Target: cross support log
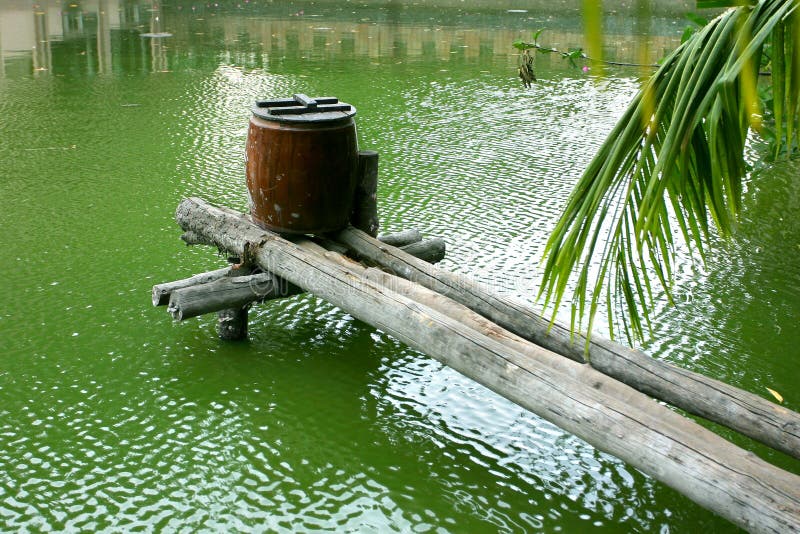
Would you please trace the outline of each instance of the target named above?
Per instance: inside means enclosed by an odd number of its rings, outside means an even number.
[[[180,289],[207,283],[222,279],[230,275],[231,269],[230,267],[199,274],[185,279],[161,284],[154,285],[152,289],[152,300],[153,306],[160,306],[168,304],[172,293]]]
[[[418,229],[409,229],[398,232],[386,234],[382,234],[377,237],[378,240],[385,244],[397,247],[401,247],[422,241],[423,237],[421,233]]]
[[[436,264],[443,260],[446,254],[446,244],[444,240],[440,238],[433,238],[402,246],[400,248],[409,254],[421,260],[431,264]]]
[[[269,273],[240,275],[233,269],[229,267],[178,281],[154,286],[152,293],[154,306],[168,304],[168,311],[175,320],[180,321],[217,311],[231,309],[231,313],[225,316],[225,324],[232,322],[233,312],[256,303],[293,296],[304,292],[300,288]],[[412,243],[403,248],[416,257],[428,262],[436,263],[445,257],[445,244],[442,239],[436,238]],[[328,248],[342,251],[347,249],[343,245],[327,240],[323,240]],[[204,244],[198,235],[188,231],[185,235],[190,234]],[[228,336],[219,336],[225,339],[232,339]]]
[[[287,297],[301,293],[301,289],[280,279],[271,273],[261,273],[243,276],[232,276],[206,283],[180,289],[173,292],[170,297],[168,309],[174,320],[180,321],[208,313],[226,309],[241,309],[254,303]]]

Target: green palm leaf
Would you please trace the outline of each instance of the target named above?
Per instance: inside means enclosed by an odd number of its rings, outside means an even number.
[[[748,130],[763,128],[757,95],[758,70],[765,45],[771,45],[773,106],[771,111],[775,121],[775,152],[790,154],[797,143],[800,100],[800,43],[797,0],[763,0],[757,4],[736,7],[714,19],[671,53],[634,99],[577,184],[547,244],[544,263],[544,282],[539,293],[555,311],[565,297],[572,275],[578,275],[572,299],[572,328],[582,329],[585,319],[590,334],[601,297],[608,301],[609,325],[614,325],[612,310],[622,309],[617,316],[630,342],[643,338],[653,300],[652,280],[658,281],[671,301],[672,268],[676,231],[703,256],[712,221],[722,235],[730,235],[740,209],[743,179],[747,170],[743,154]]]

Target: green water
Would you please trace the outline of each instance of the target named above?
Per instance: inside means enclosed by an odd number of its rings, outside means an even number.
[[[250,106],[255,99],[293,94],[334,95],[357,106],[360,146],[381,152],[380,210],[386,231],[415,227],[449,242],[446,268],[479,276],[502,292],[531,302],[540,277],[537,267],[545,240],[575,180],[637,87],[638,69],[613,69],[602,80],[543,55],[537,62],[540,83],[525,91],[514,77],[516,60],[507,44],[523,31],[547,25],[553,45],[580,46],[580,18],[573,4],[452,2],[445,8],[388,3],[186,2],[105,1],[60,3],[0,2],[0,243],[5,251],[0,257],[0,530],[385,531],[487,532],[584,531],[730,531],[732,526],[669,489],[318,299],[306,295],[254,309],[249,342],[232,344],[217,341],[213,316],[173,324],[165,311],[150,306],[150,286],[225,264],[209,250],[184,248],[171,216],[181,197],[195,195],[239,209],[246,209],[243,151]],[[800,200],[797,164],[759,165],[748,182],[742,226],[734,241],[720,244],[705,266],[679,261],[677,308],[660,306],[649,353],[768,397],[767,386],[782,393],[789,408],[799,410],[800,226],[794,210]],[[657,58],[680,37],[682,6],[676,1],[644,22],[621,11],[607,18],[608,53],[624,59]],[[736,442],[799,474],[799,464],[741,438]],[[158,40],[141,33],[172,33]]]

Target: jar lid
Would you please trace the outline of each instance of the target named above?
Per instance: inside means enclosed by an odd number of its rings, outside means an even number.
[[[291,99],[284,99],[257,101],[253,109],[253,115],[264,120],[272,121],[298,123],[313,123],[335,121],[353,117],[356,113],[356,109],[349,104],[341,102],[335,97],[322,97],[312,98],[302,94],[294,94]]]

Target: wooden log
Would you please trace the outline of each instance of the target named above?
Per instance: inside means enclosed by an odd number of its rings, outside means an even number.
[[[172,292],[169,302],[168,310],[174,319],[180,321],[208,313],[226,309],[241,309],[253,303],[286,297],[298,294],[303,291],[296,286],[279,279],[271,273],[260,273],[251,275],[230,277],[224,278],[208,283],[183,288]]]
[[[446,254],[446,244],[444,240],[440,238],[433,238],[400,247],[405,252],[421,260],[431,264],[436,264],[443,260]]]
[[[552,325],[531,307],[493,293],[474,280],[431,266],[396,248],[388,246],[353,228],[336,233],[333,238],[346,245],[359,256],[396,274],[452,298],[508,330],[543,347],[577,361],[589,361],[592,367],[645,393],[694,414],[728,427],[796,458],[800,458],[800,414],[738,388],[650,357],[640,351],[592,336],[587,359],[583,358],[586,339],[577,333],[572,337],[568,327],[559,323]]]
[[[419,229],[409,229],[402,231],[378,235],[377,240],[396,247],[401,247],[422,241],[423,237]],[[189,246],[200,245],[213,245],[204,241],[202,237],[193,232],[184,232],[179,238]],[[249,220],[253,219],[245,214],[239,214]],[[291,239],[291,234],[286,236]],[[343,245],[339,245],[345,248]]]
[[[217,332],[220,339],[226,341],[239,341],[247,339],[249,306],[245,306],[240,308],[229,308],[221,310],[217,313]]]
[[[740,526],[756,532],[786,532],[800,524],[800,477],[776,468],[688,420],[676,423],[665,413],[668,422],[620,399],[583,384],[568,375],[508,347],[431,308],[410,299],[298,245],[266,232],[199,199],[185,199],[178,208],[176,218],[182,229],[195,231],[225,250],[251,258],[261,268],[300,286],[413,347],[420,350],[601,449],[613,454]]]
[[[192,276],[192,277],[176,281],[154,285],[152,289],[152,302],[154,306],[159,306],[169,304],[170,296],[176,290],[200,284],[208,283],[228,276],[232,268],[229,267],[224,268]]]
[[[355,227],[374,237],[378,234],[379,224],[377,205],[378,165],[379,154],[375,151],[369,150],[360,150],[358,154],[358,166],[357,181],[351,218],[351,224]]]
[[[377,239],[382,242],[391,246],[400,247],[419,242],[424,238],[418,229],[409,229],[399,232],[379,235]]]
[[[184,280],[153,286],[153,299],[154,305],[168,304],[168,310],[175,320],[180,321],[228,308],[239,309],[260,302],[293,296],[303,292],[300,288],[268,273],[243,276],[233,276],[231,267],[198,275]],[[444,241],[440,239],[432,239],[414,243],[405,250],[424,261],[437,262],[444,258],[445,250]],[[324,240],[326,248],[343,252],[348,248],[336,242]],[[207,244],[202,237],[192,232],[185,232],[182,237],[189,235],[198,244]],[[413,237],[417,231],[403,235],[391,234],[401,238],[401,242]],[[247,217],[233,211],[233,215],[249,221]],[[232,320],[229,313],[225,321]]]
[[[217,313],[217,333],[220,340],[227,341],[241,341],[247,339],[248,326],[249,304],[244,304],[221,309]],[[253,274],[253,270],[251,266],[247,265],[241,265],[238,260],[232,267],[227,278],[239,278]],[[174,294],[184,290],[179,290],[170,297],[170,305],[168,309],[172,307]],[[188,290],[192,288],[184,288]]]
[[[388,289],[435,310],[529,358],[567,375],[580,382],[583,386],[592,388],[625,401],[627,405],[644,411],[666,424],[691,428],[695,427],[694,423],[687,423],[687,419],[675,412],[668,410],[643,393],[594,369],[587,363],[580,363],[547,350],[506,330],[460,303],[413,282],[373,267],[366,267],[352,259],[334,251],[329,250],[309,240],[297,240],[297,244],[347,269],[360,277],[371,280]]]
[[[181,240],[185,242],[187,246],[201,245],[208,244],[203,242],[202,238],[196,234],[192,232],[185,232],[180,236]]]

